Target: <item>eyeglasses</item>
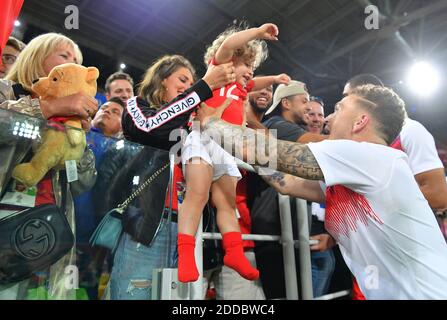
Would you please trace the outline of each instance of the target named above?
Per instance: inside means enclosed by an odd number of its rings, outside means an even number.
[[[5,65],[13,65],[15,62],[17,58],[17,56],[9,54],[3,54],[2,57],[2,64]]]
[[[324,107],[324,103],[322,99],[322,98],[315,96],[311,96],[309,99],[309,101],[314,101],[318,103],[323,107]]]

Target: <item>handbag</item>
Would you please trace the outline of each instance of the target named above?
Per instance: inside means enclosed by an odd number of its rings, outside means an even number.
[[[153,174],[136,190],[121,204],[118,205],[118,207],[111,210],[107,213],[93,233],[89,241],[91,246],[99,246],[107,248],[111,250],[112,254],[114,254],[118,246],[123,230],[123,224],[122,222],[123,214],[131,202],[153,181],[167,168],[169,167],[169,163],[167,163]]]
[[[45,269],[60,259],[71,249],[74,244],[74,236],[64,213],[56,206],[56,205],[47,204],[40,206],[26,209],[12,214],[0,219],[0,284],[7,284],[17,282],[31,277],[34,272]]]
[[[175,168],[171,170],[166,170],[158,176],[158,178],[146,188],[138,198],[138,201],[133,201],[132,203],[123,214],[123,229],[125,233],[130,235],[133,241],[140,243],[145,246],[149,247],[154,240],[158,231],[161,227],[165,209],[168,204],[170,190],[169,189],[169,182]],[[116,178],[117,187],[123,189],[123,186],[128,186],[134,183],[129,178],[134,176],[149,177],[161,167],[165,164],[170,162],[169,155],[167,151],[146,146],[129,164],[128,170],[124,169],[121,175],[122,179],[125,174],[125,180]],[[119,199],[124,199],[128,196],[120,196],[120,192],[115,189],[114,195]],[[142,179],[143,183],[147,178]]]

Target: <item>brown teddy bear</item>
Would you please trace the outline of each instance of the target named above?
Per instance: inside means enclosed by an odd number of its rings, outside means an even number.
[[[66,161],[71,160],[75,160],[77,164],[82,157],[86,144],[86,138],[85,133],[82,128],[80,119],[75,117],[65,118],[58,117],[50,119],[42,134],[42,140],[33,157],[30,162],[17,165],[12,172],[12,177],[29,187],[36,185],[47,173],[51,169],[59,170],[65,167]],[[54,67],[47,77],[41,78],[33,84],[32,90],[39,95],[41,100],[50,100],[71,95],[81,92],[89,96],[94,97],[97,90],[97,85],[96,81],[99,75],[98,69],[94,67],[86,67],[72,63],[68,63]]]

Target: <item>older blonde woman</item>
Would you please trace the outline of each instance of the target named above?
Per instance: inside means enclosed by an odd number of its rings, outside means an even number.
[[[69,38],[61,34],[47,33],[34,38],[21,53],[16,62],[4,80],[0,80],[0,108],[14,111],[36,117],[44,120],[54,116],[71,116],[76,115],[82,119],[84,128],[89,128],[89,118],[97,108],[97,102],[81,93],[49,101],[41,101],[31,88],[34,80],[48,75],[52,68],[63,63],[82,63],[82,55],[77,45]],[[83,191],[89,188],[94,184],[96,176],[94,165],[94,158],[91,152],[86,151],[83,158],[78,166],[78,181],[68,184],[61,173],[52,172],[48,175],[38,184],[36,200],[35,204],[46,203],[55,203],[59,206],[63,206],[70,224],[74,232],[74,215],[72,195]],[[49,277],[49,293],[53,299],[67,299],[74,298],[74,291],[67,288],[65,284],[65,273],[66,267],[75,265],[74,248],[67,255],[51,266]],[[28,285],[28,279],[18,283],[0,286],[0,299],[23,299]],[[6,166],[6,172],[22,160],[26,154],[15,154],[8,163],[2,163],[2,166]],[[8,210],[15,211],[20,210],[20,206],[12,209],[9,206]],[[4,181],[0,181],[4,185],[9,181],[8,176]],[[62,198],[63,192],[67,190],[64,202]],[[30,147],[27,152],[31,152]]]

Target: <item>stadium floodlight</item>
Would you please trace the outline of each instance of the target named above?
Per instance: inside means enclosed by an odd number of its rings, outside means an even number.
[[[125,63],[121,63],[120,65],[120,69],[123,70],[126,68],[126,64]]]
[[[20,27],[21,23],[19,20],[15,20],[14,25],[16,27]]]
[[[411,91],[418,95],[425,97],[432,95],[439,87],[440,83],[440,77],[438,72],[433,66],[428,63],[424,61],[419,61],[414,64],[411,68],[408,74],[407,78],[407,82]]]

